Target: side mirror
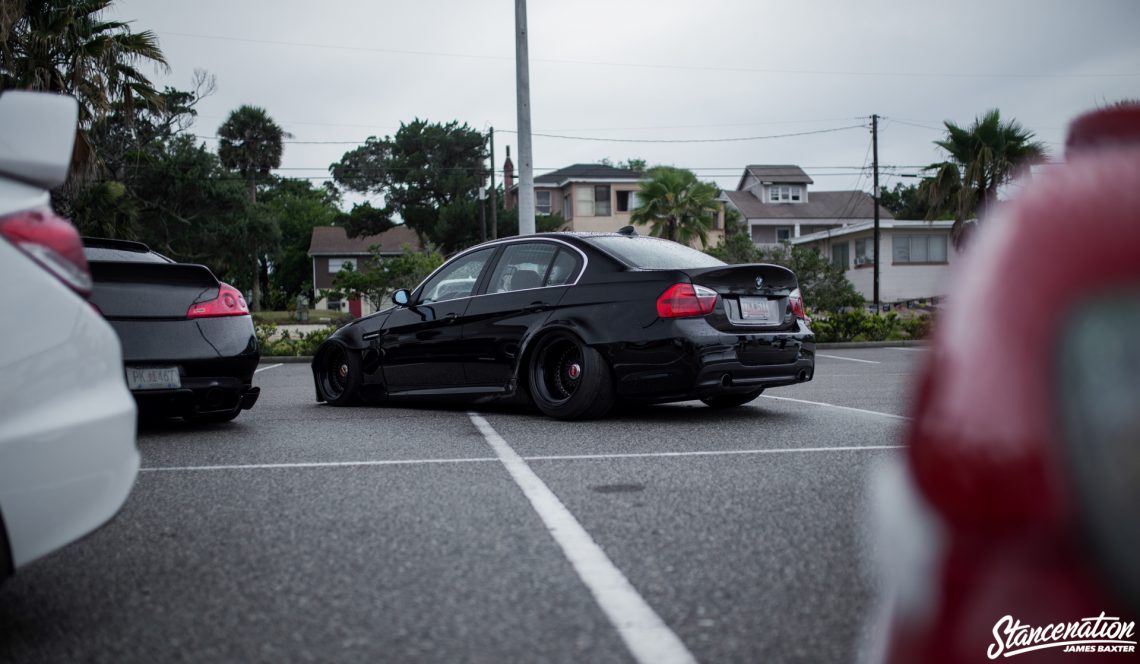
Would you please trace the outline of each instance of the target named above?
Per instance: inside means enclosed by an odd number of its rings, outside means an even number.
[[[410,292],[406,289],[398,289],[392,296],[392,301],[399,306],[407,306],[410,301]]]

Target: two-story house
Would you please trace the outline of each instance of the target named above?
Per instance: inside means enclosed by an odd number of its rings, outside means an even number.
[[[308,254],[312,260],[314,290],[333,290],[335,275],[347,266],[355,270],[367,269],[365,259],[373,255],[371,247],[377,247],[380,256],[394,256],[402,254],[406,245],[417,251],[423,250],[418,237],[411,229],[403,225],[398,225],[382,233],[358,238],[349,238],[344,227],[333,226],[313,228]],[[347,302],[347,308],[355,318],[373,313],[367,300],[353,299]],[[314,308],[338,311],[346,304],[338,299],[322,298],[314,304]]]
[[[855,223],[874,220],[874,197],[863,191],[814,191],[809,187],[815,183],[800,167],[793,165],[749,165],[745,169],[735,191],[722,191],[722,200],[740,213],[756,245],[772,245],[806,235]],[[880,219],[893,219],[891,213],[880,206]]]
[[[638,195],[642,172],[600,164],[575,164],[551,172],[536,176],[534,180],[536,215],[559,213],[567,222],[566,231],[613,232],[632,224],[631,213],[639,204]],[[508,153],[504,166],[505,206],[510,208],[517,204],[517,186],[514,182],[513,166]],[[723,236],[723,211],[719,209],[713,229],[708,234],[708,246],[715,246]],[[638,224],[638,232],[648,234],[650,229]]]

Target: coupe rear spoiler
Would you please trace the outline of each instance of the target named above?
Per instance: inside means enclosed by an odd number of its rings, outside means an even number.
[[[90,300],[108,318],[185,318],[191,305],[217,297],[220,284],[208,268],[200,265],[132,262],[90,261],[94,286]]]

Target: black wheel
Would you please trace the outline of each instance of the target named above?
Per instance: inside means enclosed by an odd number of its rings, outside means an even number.
[[[755,391],[746,393],[715,395],[700,400],[710,407],[720,409],[737,407],[752,401],[758,397],[764,392],[763,388]]]
[[[529,370],[529,392],[534,403],[543,413],[551,417],[568,420],[598,418],[610,410],[614,400],[614,388],[609,368],[602,356],[570,333],[558,332],[542,338],[531,358]]]
[[[350,405],[356,401],[362,378],[361,360],[359,354],[349,350],[338,343],[333,343],[322,353],[317,373],[317,384],[322,396],[327,403],[334,406]]]

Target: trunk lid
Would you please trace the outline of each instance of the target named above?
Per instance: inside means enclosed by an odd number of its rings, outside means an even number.
[[[795,328],[796,324],[789,305],[789,296],[798,286],[797,278],[792,271],[782,266],[767,264],[746,264],[684,270],[693,283],[715,290],[721,298],[715,309],[707,318],[710,324],[719,329],[727,331],[772,331]]]
[[[90,265],[94,286],[90,300],[108,319],[185,319],[191,305],[217,298],[219,291],[219,282],[208,268],[200,265],[132,262],[92,261]]]

